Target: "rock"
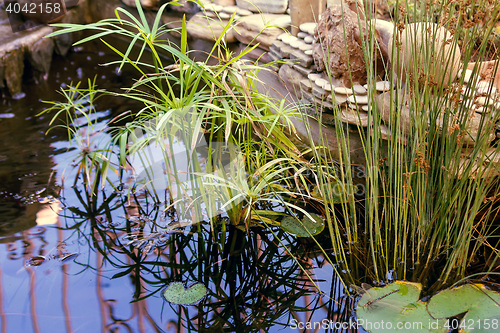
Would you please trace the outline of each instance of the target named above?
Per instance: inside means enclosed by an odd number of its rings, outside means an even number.
[[[308,36],[310,35],[304,32],[298,32],[297,37],[303,39]]]
[[[347,95],[351,95],[353,94],[352,89],[343,87],[336,87],[335,86],[334,91],[336,94]]]
[[[313,62],[313,58],[312,57],[305,54],[299,50],[295,49],[293,49],[290,53],[290,60],[306,68],[310,67],[311,66]]]
[[[476,93],[479,94],[489,94],[493,95],[496,93],[496,89],[492,82],[488,81],[478,81],[476,85]]]
[[[363,95],[367,93],[367,89],[365,88],[361,85],[356,84],[351,87],[352,91],[357,95]]]
[[[22,92],[22,77],[24,70],[24,50],[20,49],[14,49],[4,54],[0,59],[0,62],[4,69],[4,78],[6,82],[7,87],[11,95],[14,96]]]
[[[495,87],[500,89],[500,71],[498,67],[500,62],[497,60],[491,60],[493,61],[488,61],[476,63],[470,63],[466,66],[468,70],[474,70],[475,68],[481,78],[485,79],[489,79],[493,78],[493,83]]]
[[[313,70],[309,68],[305,68],[297,64],[295,64],[291,67],[293,68],[299,72],[306,77],[311,73],[312,73]]]
[[[247,44],[251,44],[253,39],[253,44],[260,43],[260,47],[267,50],[277,38],[279,35],[284,43],[288,42],[291,36],[284,34],[283,32],[288,26],[287,24],[290,20],[288,15],[262,14],[254,14],[252,15],[243,17],[238,20],[238,25],[237,32],[234,32],[236,38],[242,43]]]
[[[420,85],[425,84],[445,88],[449,86],[456,78],[461,65],[461,56],[459,46],[453,42],[452,34],[443,27],[439,27],[437,24],[426,22],[415,23],[407,24],[404,29],[393,35],[389,42],[389,54],[397,55],[398,59],[391,59],[394,63],[399,60],[397,67],[397,74],[400,79],[405,81],[408,73],[410,74],[411,84]],[[393,41],[396,37],[395,45],[397,45],[397,50],[392,51]]]
[[[389,91],[391,88],[390,82],[388,81],[377,81],[375,87],[376,91],[382,92]]]
[[[310,92],[312,89],[313,84],[312,84],[310,80],[304,79],[300,81],[300,86],[303,91]]]
[[[48,78],[48,73],[50,69],[51,62],[54,49],[54,43],[52,39],[48,38],[44,38],[37,41],[33,45],[28,52],[28,59],[35,72],[34,75],[35,81],[39,82]]]
[[[308,37],[307,35],[304,39],[304,42],[308,44],[312,44],[314,42],[314,38],[313,37],[308,35]]]
[[[300,89],[301,85],[300,86],[300,81],[304,79],[302,75],[291,67],[291,66],[285,64],[281,66],[281,67],[278,74],[279,76],[283,81],[287,87],[289,91],[296,91]]]
[[[360,21],[361,27],[358,23],[358,18],[356,13],[346,6],[337,6],[330,7],[322,14],[315,32],[315,37],[316,41],[323,41],[314,44],[313,49],[313,55],[315,66],[318,71],[323,71],[326,67],[330,68],[332,76],[343,81],[343,85],[350,86],[352,81],[362,84],[366,83],[367,72],[361,42],[361,35],[368,39],[366,31],[364,20]],[[385,76],[384,64],[388,61],[387,49],[383,44],[379,34],[375,31],[375,37],[379,47],[375,47],[377,54],[371,57],[377,61],[378,76]],[[347,39],[343,37],[348,35]]]
[[[235,6],[236,8],[235,4],[236,4],[235,0],[213,0],[213,3],[223,6]],[[234,12],[229,13],[231,14]]]
[[[483,96],[476,98],[475,103],[482,106],[486,106],[494,104],[494,100],[491,98]]]
[[[196,3],[192,1],[184,0],[178,0],[175,2],[181,4],[181,6],[171,5],[168,6],[168,9],[174,11],[183,13],[194,14],[200,11],[200,6]],[[159,0],[148,0],[152,3],[161,3],[163,1]],[[157,7],[147,7],[145,8],[152,9],[157,9]],[[159,8],[159,4],[158,5]]]
[[[315,22],[305,22],[307,23],[302,23],[299,27],[299,28],[301,31],[306,33],[310,35],[314,35],[314,30],[316,29],[317,25]]]
[[[217,40],[219,38],[228,22],[223,20],[221,21],[217,19],[209,18],[205,16],[201,13],[198,13],[191,18],[187,23],[187,31],[191,38],[196,38],[204,40],[213,41]],[[226,33],[225,37],[227,42],[231,43],[236,41],[234,29],[230,28]]]
[[[0,75],[0,82],[5,83],[12,97],[22,93],[22,79],[24,71],[24,61],[26,57],[35,65],[35,70],[40,70],[40,75],[43,70],[42,79],[49,67],[52,54],[50,50],[51,46],[51,41],[46,41],[42,38],[52,32],[54,28],[45,26],[40,27],[30,30],[20,32],[13,34],[10,26],[4,25],[0,25]]]
[[[368,96],[364,95],[365,96],[352,95],[347,98],[348,102],[359,105],[365,105],[369,103],[369,101]]]
[[[143,8],[148,9],[158,9],[160,6],[160,0],[140,0],[140,3]],[[123,3],[128,6],[136,8],[136,4],[135,0],[122,0]]]
[[[341,109],[340,113],[341,121],[344,122],[354,125],[358,125],[363,127],[367,127],[368,123],[369,117],[367,113],[363,111],[353,109],[348,107],[346,109],[345,107]]]
[[[280,14],[285,13],[288,5],[288,0],[236,0],[237,6],[243,9],[251,11],[257,13],[257,12],[268,13]]]
[[[372,19],[370,22],[375,28],[380,35],[381,39],[383,43],[388,50],[389,47],[389,43],[393,35],[394,31],[394,27],[395,27],[393,23],[380,19]]]
[[[310,49],[303,52],[307,55],[311,55],[312,57],[313,51],[314,50]]]
[[[306,44],[304,43],[300,45],[299,48],[300,50],[306,52],[304,51],[310,50],[312,51],[313,46],[310,44]]]
[[[484,133],[488,136],[485,139],[490,142],[494,140],[495,138],[494,126],[491,122],[487,117],[481,122],[482,114],[474,112],[471,112],[467,121],[467,132],[463,138],[463,144],[470,146],[474,146],[479,133]]]
[[[471,80],[473,72],[472,70],[466,69],[465,71],[465,75],[462,70],[459,71],[458,76],[461,77],[463,73],[464,75],[463,80],[464,83],[468,83]]]
[[[400,97],[398,101],[396,101],[396,94],[402,96],[401,93],[394,91],[389,92],[385,92],[377,96],[377,106],[380,113],[380,118],[387,124],[392,126],[394,121],[390,118],[393,117],[393,112],[398,112],[400,115],[400,127],[401,135],[404,137],[411,127],[411,123],[410,110],[407,104],[407,102],[403,102]],[[391,94],[393,99],[391,104]]]
[[[324,76],[322,74],[314,73],[307,75],[307,77],[312,81],[317,81],[315,80],[320,79]]]

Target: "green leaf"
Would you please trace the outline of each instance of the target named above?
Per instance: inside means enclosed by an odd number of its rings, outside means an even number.
[[[324,230],[325,224],[324,220],[320,216],[313,214],[309,214],[314,220],[314,221],[306,216],[301,221],[295,218],[291,217],[287,217],[282,220],[281,225],[282,229],[291,234],[295,235],[299,237],[309,237],[314,236],[320,233]]]
[[[426,308],[426,303],[419,300],[421,289],[421,284],[402,281],[398,281],[383,287],[377,287],[369,289],[360,299],[356,308],[356,312],[360,325],[369,332],[374,333],[402,332],[409,333],[428,333],[447,332],[448,330],[444,327],[446,322],[444,319],[435,319],[430,316]]]
[[[444,290],[431,298],[427,307],[430,315],[436,318],[448,318],[462,313],[467,312],[461,322],[460,326],[464,333],[475,332],[475,333],[484,332],[498,332],[500,329],[499,325],[500,317],[500,294],[488,289],[483,284],[467,284],[456,288]]]
[[[207,293],[207,289],[204,285],[200,283],[196,283],[185,289],[183,282],[173,282],[168,285],[163,294],[165,300],[171,303],[179,305],[192,305],[200,301]]]

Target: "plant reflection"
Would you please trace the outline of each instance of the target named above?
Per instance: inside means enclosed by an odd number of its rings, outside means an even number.
[[[321,268],[323,261],[319,258],[307,258],[309,244],[278,229],[251,228],[249,234],[231,225],[224,217],[220,217],[218,226],[213,230],[207,222],[185,227],[168,223],[170,219],[160,206],[148,203],[148,195],[134,197],[132,201],[127,201],[116,191],[107,197],[103,191],[91,196],[82,189],[74,188],[76,196],[80,201],[80,208],[70,207],[71,216],[66,216],[66,225],[63,229],[76,233],[81,241],[87,241],[90,251],[98,253],[97,268],[91,263],[80,262],[84,269],[95,270],[99,280],[104,267],[115,267],[113,279],[130,278],[135,289],[133,297],[133,313],[130,318],[117,318],[113,313],[114,300],[105,301],[100,293],[101,314],[109,313],[112,324],[103,327],[103,331],[113,331],[115,326],[121,326],[127,331],[133,332],[126,322],[135,316],[140,316],[139,321],[148,320],[158,333],[164,331],[160,326],[177,331],[222,332],[253,332],[283,329],[293,321],[300,322],[328,320],[349,321],[352,298],[342,296],[342,288],[337,278],[326,277],[331,283],[329,293],[319,294],[307,275],[314,276],[315,266]],[[167,285],[175,280],[189,284],[195,282],[203,283],[209,290],[208,295],[194,306],[179,306],[165,302],[163,307],[170,307],[177,317],[165,326],[153,320],[144,302],[149,297],[159,298]],[[322,282],[317,278],[314,283]]]

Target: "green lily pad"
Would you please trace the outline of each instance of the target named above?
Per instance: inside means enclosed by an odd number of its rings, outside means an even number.
[[[462,313],[467,312],[460,323],[461,330],[465,333],[474,332],[474,333],[487,332],[500,332],[500,294],[488,289],[483,284],[467,284],[451,289],[443,290],[431,298],[427,306],[428,313],[435,318],[448,318]]]
[[[446,322],[445,319],[435,319],[430,316],[426,308],[426,303],[419,300],[421,289],[421,284],[402,281],[398,281],[383,287],[377,287],[369,289],[361,298],[358,303],[356,310],[358,318],[358,323],[367,331],[373,333],[401,332],[410,333],[425,333],[430,332],[435,333],[448,331],[444,326]]]
[[[207,289],[204,285],[200,283],[196,283],[185,289],[183,282],[171,282],[167,287],[163,293],[165,300],[171,303],[179,305],[192,305],[200,301],[207,293]]]
[[[305,215],[301,221],[295,218],[291,217],[287,217],[282,220],[281,224],[281,228],[287,232],[294,235],[298,237],[307,237],[314,236],[320,233],[324,230],[325,224],[324,220],[320,216],[313,214],[308,214],[315,220],[313,221]]]

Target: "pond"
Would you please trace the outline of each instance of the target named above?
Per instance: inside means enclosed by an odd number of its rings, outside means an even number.
[[[119,74],[115,66],[102,67],[98,65],[115,59],[108,51],[90,44],[84,47],[76,47],[66,58],[54,57],[47,83],[38,84],[28,81],[23,88],[27,96],[17,101],[4,96],[0,110],[0,213],[1,218],[0,259],[0,332],[227,332],[250,332],[317,331],[321,322],[321,330],[336,332],[348,331],[335,328],[333,322],[348,323],[353,321],[352,312],[353,300],[344,294],[343,288],[333,269],[321,255],[314,255],[315,245],[286,233],[279,228],[252,228],[249,233],[228,225],[228,230],[222,232],[219,227],[211,232],[210,225],[201,224],[180,230],[164,229],[171,217],[145,195],[127,196],[126,183],[115,189],[107,186],[96,195],[90,195],[87,187],[80,180],[75,182],[77,171],[74,164],[78,153],[74,142],[69,143],[65,129],[53,129],[46,134],[52,115],[37,116],[47,105],[42,100],[61,100],[58,89],[95,77],[98,87],[113,91],[132,84],[132,75],[126,69]],[[105,98],[96,102],[94,133],[86,133],[94,150],[111,138],[107,130],[101,131],[110,119],[123,112],[141,106],[118,99]],[[166,286],[176,281],[189,285],[201,281],[208,289],[207,296],[195,305],[183,306],[168,303],[161,297]],[[76,120],[83,126],[88,121],[83,116]],[[119,176],[110,173],[111,179],[116,182]],[[307,323],[314,325],[316,329],[306,329]],[[319,294],[312,281],[324,294]],[[201,227],[207,232],[195,232]]]

